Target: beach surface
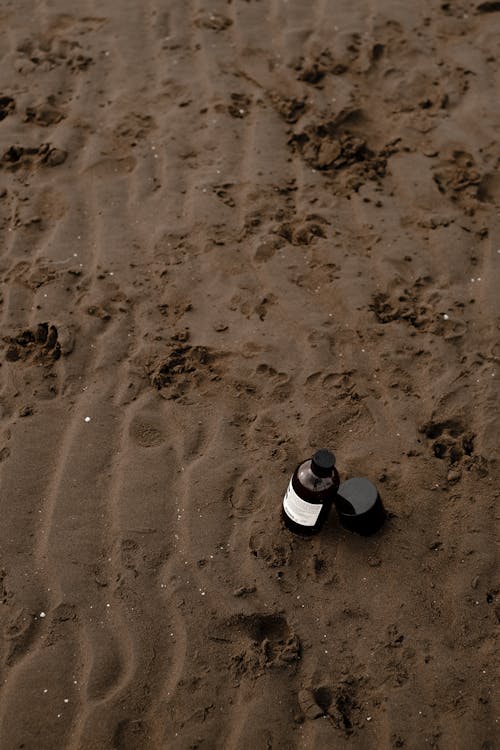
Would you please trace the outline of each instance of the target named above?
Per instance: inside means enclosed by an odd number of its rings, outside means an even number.
[[[375,750],[493,750],[498,726],[493,704],[495,631],[499,611],[495,519],[498,498],[500,215],[498,58],[500,3],[373,0],[169,0],[0,1],[0,747],[4,750]],[[282,498],[294,467],[322,446],[334,450],[341,479],[366,475],[377,485],[389,515],[383,530],[368,538],[341,529],[334,512],[320,536],[303,540],[284,529],[280,516]]]

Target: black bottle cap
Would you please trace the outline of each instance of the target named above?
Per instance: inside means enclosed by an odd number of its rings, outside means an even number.
[[[312,458],[311,468],[316,475],[322,477],[330,476],[335,466],[336,460],[333,453],[326,449],[322,449],[317,451],[316,451]]]
[[[335,503],[341,524],[349,530],[365,535],[370,535],[380,529],[386,516],[382,501],[376,487],[366,478],[355,477],[345,481],[340,485]]]

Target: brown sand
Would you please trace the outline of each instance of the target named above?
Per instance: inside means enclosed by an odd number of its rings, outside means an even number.
[[[500,111],[497,77],[500,3],[291,0],[135,1],[4,0],[0,3],[1,461],[0,581],[1,603],[0,749],[4,750],[257,749],[494,748],[495,722],[493,703],[495,605],[494,505],[498,486],[498,296],[500,272],[498,140]],[[340,529],[335,518],[318,538],[304,542],[281,528],[281,498],[295,464],[321,445],[335,449],[341,476],[366,475],[378,483],[391,516],[383,532],[366,540]]]

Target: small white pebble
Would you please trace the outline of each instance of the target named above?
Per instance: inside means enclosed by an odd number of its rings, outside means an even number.
[[[44,695],[45,694],[49,691],[48,690],[47,688],[43,690]]]
[[[45,618],[46,614],[43,610],[42,613],[41,611],[39,615],[40,617],[41,618]]]
[[[367,721],[371,721],[372,719],[372,717],[371,716],[367,716],[366,719]]]
[[[86,416],[88,417],[85,417],[84,421],[88,423],[89,422],[91,421],[91,417],[90,416]]]
[[[64,701],[65,704],[69,703],[69,699],[67,698],[65,698]]]
[[[445,313],[446,314],[443,314],[444,321],[445,320],[449,320],[449,315]]]

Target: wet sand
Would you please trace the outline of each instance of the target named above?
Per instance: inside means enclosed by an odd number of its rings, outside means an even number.
[[[496,727],[493,703],[495,628],[498,612],[494,520],[498,493],[500,218],[498,59],[500,4],[252,0],[99,2],[0,1],[0,481],[0,747],[4,750],[168,750],[493,749]],[[319,537],[303,541],[282,528],[279,506],[294,466],[320,446],[334,449],[341,477],[369,476],[379,488],[390,516],[383,531],[364,539],[340,528],[334,515]]]

